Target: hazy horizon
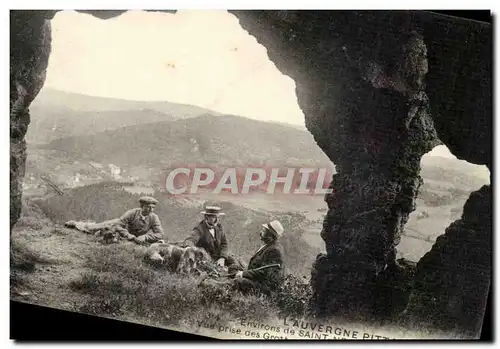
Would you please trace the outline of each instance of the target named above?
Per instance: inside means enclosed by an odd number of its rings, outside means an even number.
[[[425,155],[434,156],[438,156],[450,158],[456,158],[449,150],[445,145],[439,145]],[[130,101],[143,102],[172,102],[170,101],[146,101],[134,99],[117,98],[117,99]],[[67,91],[51,87],[45,87],[45,85],[43,89],[54,90],[59,92],[68,93],[76,93],[71,91]],[[89,94],[77,93],[78,94],[90,97],[101,98],[116,98],[114,97],[109,97],[93,95]],[[281,121],[269,120],[260,120],[258,121],[271,122],[279,122]],[[296,125],[290,124],[293,126],[302,126],[306,131],[305,125]],[[289,124],[287,121],[281,123]],[[236,116],[242,116],[241,114]],[[253,119],[255,118],[250,118]]]
[[[52,50],[47,71],[46,86],[58,90],[98,97],[105,97],[139,101],[163,101],[194,105],[226,114],[240,115],[259,120],[283,122],[295,125],[304,126],[304,115],[297,102],[294,81],[281,73],[269,59],[265,48],[257,42],[255,38],[242,29],[236,17],[223,10],[183,10],[173,14],[152,12],[130,11],[110,20],[101,20],[90,15],[69,11],[62,11],[56,14],[52,22]]]

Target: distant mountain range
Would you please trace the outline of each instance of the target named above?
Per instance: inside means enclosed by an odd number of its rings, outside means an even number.
[[[277,166],[283,165],[314,166],[331,166],[331,162],[316,144],[311,134],[291,127],[274,123],[269,123],[236,116],[204,114],[198,117],[130,126],[86,136],[77,136],[57,139],[45,145],[41,145],[37,148],[61,152],[67,158],[73,160],[111,163],[125,168],[139,166],[152,167],[182,163],[213,164],[235,166],[264,165]]]
[[[93,134],[126,126],[194,117],[207,113],[218,115],[217,112],[195,106],[166,102],[134,101],[90,96],[60,91],[44,87],[30,106],[31,121],[27,135],[27,142],[32,143],[44,143],[58,138]]]
[[[174,115],[179,118],[196,116],[205,113],[210,113],[216,115],[221,113],[196,106],[185,104],[173,103],[165,101],[136,101],[113,98],[92,96],[74,93],[48,88],[43,88],[32,103],[31,107],[40,108],[64,108],[80,112],[138,110],[145,109],[155,110],[162,113]]]
[[[483,185],[490,183],[490,174],[486,166],[480,166],[468,163],[468,162],[454,158],[435,156],[424,156],[421,161],[421,176],[425,182],[433,181],[436,185],[439,181],[439,185],[444,189],[452,187],[467,191],[477,190]]]
[[[60,138],[75,136],[95,134],[99,132],[107,131],[127,126],[196,117],[204,114],[217,115],[223,115],[218,112],[196,106],[162,101],[136,101],[90,96],[56,90],[44,87],[30,106],[31,121],[26,138],[29,144],[45,143]],[[298,129],[306,130],[304,126],[289,125]]]
[[[230,166],[288,166],[333,167],[332,163],[315,142],[312,135],[303,127],[255,120],[239,116],[225,115],[195,106],[163,102],[143,102],[86,96],[47,89],[43,89],[31,107],[32,119],[28,133],[28,171],[54,173],[59,171],[62,177],[74,176],[73,172],[81,172],[89,169],[89,176],[95,172],[88,164],[117,165],[125,172],[135,172],[139,178],[152,177],[171,165],[188,164]],[[453,158],[437,156],[425,156],[422,160],[422,177],[429,183],[433,181],[433,186],[446,187],[452,186],[466,190],[476,190],[482,185],[489,182],[489,173],[487,169]]]

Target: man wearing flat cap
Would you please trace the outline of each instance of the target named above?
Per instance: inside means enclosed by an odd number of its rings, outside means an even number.
[[[284,276],[284,271],[283,250],[278,240],[284,234],[284,228],[278,220],[274,220],[269,223],[263,224],[260,233],[260,238],[264,243],[256,252],[250,260],[246,270],[237,272],[235,276],[234,283],[235,288],[243,293],[256,292],[261,292],[268,295],[282,284]]]
[[[228,244],[226,236],[220,221],[218,217],[225,215],[218,206],[206,206],[204,211],[200,212],[204,215],[204,218],[193,230],[190,236],[187,237],[184,241],[184,246],[193,246],[205,249],[207,252],[218,265],[224,267],[231,267],[236,265],[236,262],[234,258],[228,255]],[[243,269],[240,267],[236,269]]]
[[[121,236],[131,241],[133,241],[139,244],[152,243],[166,239],[159,217],[153,211],[158,202],[155,198],[147,196],[139,198],[140,207],[129,210],[124,215],[120,217],[120,223],[121,227],[117,229]]]

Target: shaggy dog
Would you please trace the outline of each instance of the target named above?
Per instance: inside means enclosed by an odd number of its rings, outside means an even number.
[[[115,226],[111,226],[113,227],[106,227],[96,232],[95,235],[96,236],[100,237],[100,241],[105,244],[108,244],[115,243],[119,242],[120,238],[119,232],[115,230]]]
[[[188,247],[184,249],[184,252],[178,266],[177,272],[181,273],[190,274],[195,270],[199,271],[198,267],[202,265],[211,261],[211,259],[207,252],[204,249],[195,247]]]
[[[207,252],[203,249],[192,247],[188,247],[184,248],[174,244],[160,242],[151,245],[146,252],[145,259],[150,262],[156,265],[164,265],[172,272],[183,274],[190,274],[194,271],[198,270],[198,266],[200,266],[211,261],[211,259]]]

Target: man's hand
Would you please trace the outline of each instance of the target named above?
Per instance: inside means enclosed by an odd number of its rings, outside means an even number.
[[[235,278],[240,279],[238,278],[243,278],[243,271],[238,271],[235,276]]]
[[[225,259],[223,258],[219,258],[216,263],[217,263],[218,266],[224,267],[225,263]]]
[[[134,235],[130,234],[126,236],[127,240],[130,241],[134,241],[136,238]]]
[[[145,244],[145,237],[144,235],[142,236],[136,237],[134,238],[134,242],[136,242],[138,244]]]

